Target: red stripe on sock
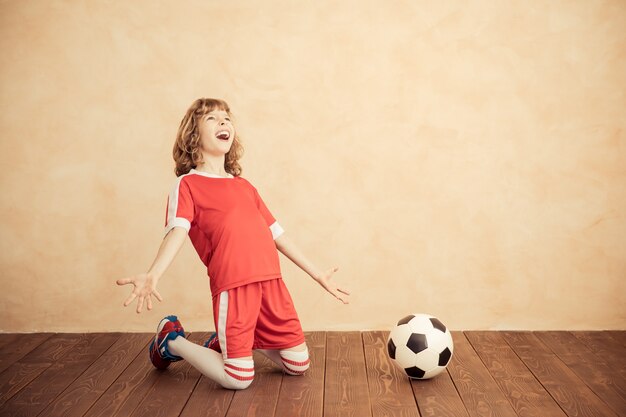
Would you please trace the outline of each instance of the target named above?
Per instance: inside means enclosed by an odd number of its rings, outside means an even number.
[[[254,368],[244,368],[238,367],[228,363],[225,363],[225,367],[227,367],[237,371],[244,372],[253,372],[254,370]]]
[[[247,381],[252,380],[254,379],[254,375],[247,377],[242,376],[234,374],[229,371],[225,369],[225,372],[230,376],[235,379],[242,381]]]
[[[309,364],[310,363],[310,359],[305,360],[307,361],[299,362],[290,360],[285,358],[281,356],[282,361],[295,366],[304,366]]]
[[[297,371],[290,368],[286,366],[284,367],[290,372],[294,374],[301,375],[303,375],[306,371],[307,370],[301,371]]]

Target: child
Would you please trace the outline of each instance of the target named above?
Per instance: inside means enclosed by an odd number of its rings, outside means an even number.
[[[229,105],[222,100],[202,98],[195,101],[182,119],[173,150],[177,179],[169,195],[166,213],[165,236],[154,261],[147,273],[117,280],[118,285],[133,284],[134,289],[123,305],[127,306],[137,297],[137,313],[141,312],[144,300],[151,311],[153,295],[159,301],[164,300],[156,288],[157,283],[178,252],[188,234],[209,275],[216,331],[203,347],[188,341],[176,316],[167,316],[158,323],[156,335],[149,351],[153,366],[164,370],[170,363],[184,359],[206,376],[228,389],[246,389],[255,377],[252,350],[259,350],[290,375],[302,375],[309,366],[308,350],[299,319],[288,291],[282,279],[277,249],[307,273],[332,295],[347,305],[349,293],[337,286],[331,277],[338,267],[321,272],[299,251],[269,211],[255,187],[240,175],[242,170],[238,162],[243,150],[231,120]]]

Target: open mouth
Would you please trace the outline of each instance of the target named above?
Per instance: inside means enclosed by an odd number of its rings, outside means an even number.
[[[226,141],[228,141],[230,138],[230,132],[228,131],[220,131],[216,133],[216,137],[221,140]]]

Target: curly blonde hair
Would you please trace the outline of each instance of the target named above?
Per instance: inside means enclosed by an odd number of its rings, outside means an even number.
[[[202,156],[200,146],[200,136],[198,126],[198,122],[206,114],[216,109],[225,111],[232,119],[232,115],[228,105],[224,100],[209,98],[200,98],[195,100],[187,111],[180,124],[173,149],[173,156],[175,163],[175,173],[177,177],[188,173],[192,168],[196,168],[202,160]],[[239,136],[236,132],[233,142],[229,151],[225,156],[225,160],[224,167],[226,171],[236,177],[241,175],[242,169],[238,161],[243,154],[243,148]]]

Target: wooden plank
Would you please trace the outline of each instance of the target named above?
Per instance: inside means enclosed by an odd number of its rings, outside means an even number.
[[[254,352],[255,372],[255,377],[252,383],[247,389],[235,391],[230,407],[226,415],[228,417],[237,417],[241,416],[252,417],[260,417],[273,416],[276,406],[283,379],[283,371],[273,362],[268,358],[258,352]]]
[[[152,367],[151,372],[159,374],[157,381],[151,387],[141,402],[130,416],[135,417],[154,417],[179,416],[182,410],[201,376],[200,372],[193,367],[185,360],[172,363],[166,370],[162,371]],[[208,337],[211,333],[191,333],[185,337],[190,341],[201,345]],[[145,359],[150,362],[148,358]]]
[[[25,335],[22,333],[0,333],[0,349],[9,344],[11,344],[20,338],[20,336]]]
[[[547,416],[556,417],[566,417],[566,415],[550,395],[537,380],[498,332],[473,331],[464,333],[497,384],[507,397],[519,417]]]
[[[327,332],[326,379],[324,405],[324,417],[362,417],[371,416],[371,407],[368,392],[368,385],[361,337],[359,332]]]
[[[81,417],[100,397],[139,354],[146,360],[145,349],[146,344],[152,339],[152,335],[140,334],[122,334],[116,342],[81,375],[56,398],[44,411],[43,415],[71,417]]]
[[[506,397],[499,388],[462,332],[452,332],[454,347],[453,359],[448,366],[448,370],[470,416],[517,417],[517,415]]]
[[[625,349],[621,342],[612,337],[603,331],[573,331],[571,333],[586,345],[589,349],[593,351],[595,355],[600,357],[612,368],[618,371],[623,379],[626,379],[626,356],[624,353]]]
[[[322,417],[324,390],[324,382],[326,351],[326,332],[306,332],[305,335],[311,361],[310,366],[306,373],[301,376],[296,376],[284,375],[278,400],[275,416],[280,417]]]
[[[47,369],[73,349],[75,345],[84,338],[84,334],[55,334],[40,344],[26,355],[16,362],[12,364],[0,374],[0,405],[4,404],[17,393],[42,374]]]
[[[257,363],[257,377],[250,388],[244,391],[225,390],[192,368],[183,372],[184,362],[174,364],[164,372],[155,370],[149,361],[147,349],[153,333],[135,334],[117,338],[115,334],[13,334],[5,337],[0,349],[6,348],[5,357],[13,354],[12,345],[17,345],[21,356],[10,363],[0,374],[0,415],[53,415],[99,417],[140,415],[223,416],[227,415],[272,416],[405,416],[500,416],[498,393],[519,416],[611,416],[626,415],[623,331],[598,332],[466,332],[465,336],[454,331],[455,351],[447,371],[431,380],[408,382],[413,393],[402,388],[407,380],[391,363],[386,354],[386,332],[315,332],[306,334],[312,361],[311,369],[302,377],[284,376],[277,366],[262,355],[254,356]],[[197,343],[203,343],[208,333],[189,337]],[[270,380],[279,377],[279,385]]]
[[[366,363],[367,377],[373,417],[385,416],[404,417],[419,417],[419,412],[413,395],[409,378],[394,365],[387,352],[387,339],[389,332],[376,331],[362,332],[363,343]]]
[[[626,380],[620,377],[619,373],[608,365],[601,356],[597,356],[585,345],[569,332],[552,332],[535,332],[536,337],[540,340],[558,356],[560,360],[564,363],[601,399],[619,415],[626,415]]]
[[[606,331],[605,333],[609,336],[621,343],[622,347],[626,347],[626,331],[622,330],[615,330],[613,331]]]
[[[23,416],[36,416],[46,407],[86,369],[102,355],[119,337],[120,333],[89,333],[81,335],[79,341],[62,357],[57,360],[23,389],[3,405],[0,409],[0,415],[10,415],[14,417]]]
[[[180,417],[196,417],[200,416],[223,417],[226,415],[232,401],[235,391],[231,390],[225,389],[216,382],[202,375],[180,415]]]
[[[129,416],[137,407],[142,401],[151,388],[167,370],[163,372],[156,370],[151,363],[149,356],[149,345],[156,333],[140,333],[140,335],[147,341],[140,349],[140,353],[134,358],[130,364],[117,379],[100,397],[87,412],[84,417],[96,417]]]
[[[552,396],[568,416],[585,417],[589,416],[600,417],[618,417],[615,413],[587,387],[585,383],[579,379],[573,371],[566,365],[547,347],[533,334],[529,332],[502,332],[503,336],[507,342],[545,388]]]
[[[455,387],[448,370],[429,380],[412,380],[411,383],[415,398],[422,416],[453,417],[467,417],[468,413],[458,392]]]
[[[0,373],[7,369],[7,368],[27,355],[32,351],[52,337],[53,337],[53,333],[35,333],[31,334],[7,334],[1,335],[0,339],[2,342],[0,348]]]
[[[190,396],[179,417],[196,417],[200,416],[223,417],[225,416],[231,403],[235,391],[225,389],[218,383],[203,375],[201,375],[199,380]],[[201,341],[203,345],[208,337]],[[213,332],[208,332],[209,336]]]

